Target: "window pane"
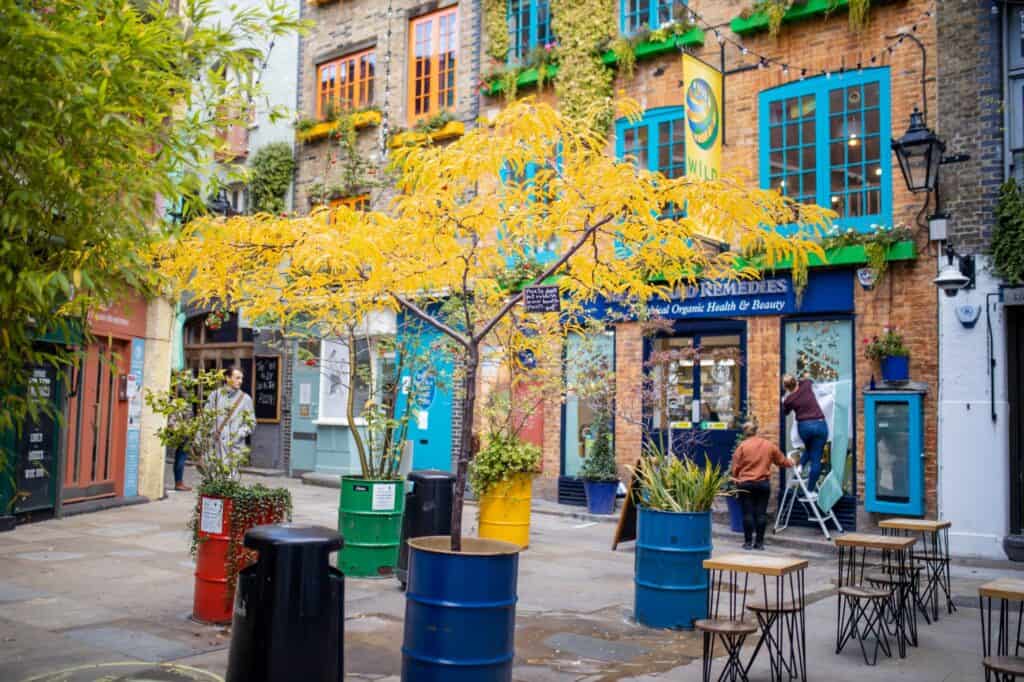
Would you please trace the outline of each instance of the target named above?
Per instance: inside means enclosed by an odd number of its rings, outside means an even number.
[[[783,117],[782,101],[775,101],[770,103],[769,107],[770,117],[769,121],[773,126],[782,123]]]

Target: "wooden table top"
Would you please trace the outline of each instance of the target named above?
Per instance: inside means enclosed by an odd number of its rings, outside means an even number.
[[[875,534],[857,533],[847,533],[836,537],[835,544],[841,546],[887,550],[907,550],[916,543],[917,537],[907,537],[887,536]]]
[[[943,520],[934,520],[907,518],[891,518],[879,522],[878,526],[881,528],[918,531],[933,532],[951,527],[951,522]]]
[[[767,555],[759,553],[734,553],[713,557],[703,561],[703,567],[708,570],[716,570],[731,571],[771,576],[780,576],[804,569],[809,565],[807,560],[792,557]]]
[[[1001,578],[983,585],[979,587],[979,594],[983,597],[987,597],[1018,601],[1024,601],[1024,580],[1012,578]]]

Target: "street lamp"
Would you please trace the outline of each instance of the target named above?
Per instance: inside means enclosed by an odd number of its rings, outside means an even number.
[[[942,162],[946,146],[931,129],[926,126],[923,114],[915,107],[910,118],[910,124],[906,132],[901,138],[892,141],[891,146],[896,155],[909,191],[913,193],[930,192],[936,188],[939,166]]]
[[[975,269],[973,256],[957,256],[952,244],[947,242],[944,253],[947,257],[947,263],[932,282],[949,297],[953,297],[962,289],[974,287]],[[954,260],[959,260],[958,265],[954,265]]]
[[[221,216],[230,217],[236,214],[233,207],[227,196],[226,190],[222,188],[217,195],[207,200],[207,208],[210,212]]]

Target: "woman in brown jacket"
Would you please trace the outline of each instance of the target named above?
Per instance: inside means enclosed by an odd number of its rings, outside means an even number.
[[[731,475],[739,491],[739,498],[743,511],[744,543],[743,548],[762,550],[767,520],[767,509],[770,492],[769,477],[773,463],[780,467],[787,468],[792,467],[794,463],[772,442],[757,435],[758,427],[755,423],[749,422],[743,425],[744,439],[735,450],[732,460]],[[752,545],[755,528],[756,536]]]

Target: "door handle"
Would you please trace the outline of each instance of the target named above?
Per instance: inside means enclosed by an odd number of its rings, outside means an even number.
[[[691,420],[696,426],[701,420],[701,405],[699,400],[693,400],[691,407]]]

